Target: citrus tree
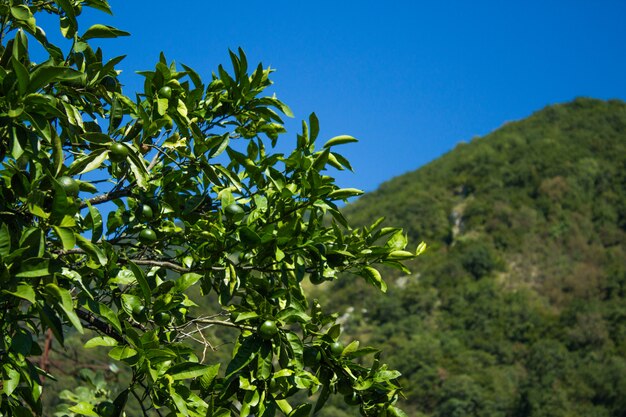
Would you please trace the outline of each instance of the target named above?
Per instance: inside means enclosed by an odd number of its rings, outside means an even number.
[[[345,273],[357,274],[383,291],[387,288],[375,265],[384,264],[403,269],[402,261],[417,255],[407,251],[403,231],[376,223],[365,228],[351,228],[336,204],[362,192],[337,186],[327,170],[351,168],[348,161],[335,151],[338,146],[357,140],[349,136],[336,136],[317,147],[318,121],[313,113],[297,138],[293,152],[282,154],[273,150],[283,129],[282,115],[291,116],[289,108],[275,97],[263,95],[272,72],[261,65],[249,69],[244,52],[230,53],[232,71],[220,66],[208,82],[184,64],[181,69],[161,56],[153,71],[140,71],[145,89],[131,97],[123,94],[116,66],[124,57],[107,58],[101,49],[90,46],[91,39],[127,36],[126,32],[99,23],[84,30],[77,22],[84,6],[111,13],[107,0],[2,1],[0,36],[0,352],[1,378],[0,416],[42,415],[42,384],[55,378],[37,357],[45,354],[50,338],[62,346],[69,333],[89,334],[84,349],[100,349],[132,374],[127,387],[98,402],[78,394],[68,413],[89,416],[122,416],[129,397],[138,400],[144,415],[213,416],[309,416],[321,409],[330,395],[339,392],[365,416],[404,415],[394,404],[401,390],[394,381],[400,373],[386,368],[375,349],[343,340],[335,315],[324,312],[318,302],[307,299],[303,286],[335,280]],[[226,363],[215,363],[200,353],[212,344],[203,331],[218,326],[233,328],[237,335]],[[37,22],[42,14],[56,16],[65,44],[53,45]],[[210,312],[196,310],[192,293],[213,299],[216,307]],[[39,64],[31,60],[33,45],[37,48]]]

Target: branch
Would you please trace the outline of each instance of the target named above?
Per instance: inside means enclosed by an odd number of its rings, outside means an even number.
[[[117,262],[122,263],[132,262],[137,265],[154,266],[166,268],[179,273],[184,273],[195,272],[200,273],[208,271],[222,271],[226,269],[226,266],[212,266],[205,268],[197,268],[191,269],[170,261],[162,260],[138,258],[119,258]],[[253,270],[265,273],[273,273],[283,271],[270,268],[264,268],[259,266],[238,264],[234,267],[243,270]],[[86,254],[86,252],[78,247],[73,249],[53,251],[60,256],[64,256],[74,254]],[[296,268],[287,268],[287,270],[293,270]]]
[[[79,318],[88,323],[88,325],[121,343],[125,342],[123,337],[115,331],[112,326],[99,319],[89,312],[85,310],[79,309],[74,310],[79,317]]]
[[[213,325],[217,325],[234,328],[241,330],[250,330],[254,331],[256,329],[252,327],[227,321],[215,320],[205,319],[201,319],[191,319],[188,324],[193,323],[206,324]]]
[[[192,272],[192,270],[181,265],[176,264],[172,262],[166,261],[153,260],[145,259],[130,259],[128,260],[138,265],[158,266],[170,269],[177,272],[184,273]],[[119,261],[124,261],[124,259],[119,259]]]
[[[96,205],[104,203],[112,200],[118,198],[128,196],[131,192],[131,188],[125,188],[123,189],[109,192],[89,199],[85,201],[81,202],[80,207],[81,209],[87,206],[87,202],[92,205]]]

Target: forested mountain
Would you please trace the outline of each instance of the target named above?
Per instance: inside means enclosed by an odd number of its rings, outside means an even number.
[[[425,241],[430,249],[413,264],[411,276],[400,276],[396,270],[383,271],[390,284],[388,294],[383,298],[358,279],[339,280],[330,292],[323,288],[318,293],[344,314],[344,328],[354,336],[385,347],[384,359],[404,374],[401,380],[406,389],[405,407],[413,416],[551,416],[585,417],[626,416],[626,102],[577,99],[570,103],[547,107],[524,120],[508,123],[489,135],[458,145],[454,150],[418,170],[393,179],[344,209],[350,220],[363,224],[383,215],[390,224],[403,226],[413,244]],[[359,415],[337,403],[324,416]]]

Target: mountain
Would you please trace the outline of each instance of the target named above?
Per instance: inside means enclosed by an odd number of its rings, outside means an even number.
[[[384,359],[402,372],[407,398],[403,405],[413,416],[472,416],[491,417],[626,416],[626,204],[626,103],[616,100],[607,101],[579,98],[569,103],[550,106],[521,121],[508,123],[489,135],[459,145],[444,156],[415,171],[391,180],[344,209],[347,217],[359,225],[383,216],[388,224],[403,226],[413,244],[425,241],[430,249],[412,264],[410,276],[399,276],[396,270],[383,271],[391,286],[383,298],[357,278],[338,281],[331,290],[319,294],[334,308],[344,312],[344,328],[349,334],[385,347]],[[358,410],[345,409],[338,401],[324,416],[358,415]]]

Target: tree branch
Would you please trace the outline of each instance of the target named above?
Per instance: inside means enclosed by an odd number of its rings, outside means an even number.
[[[125,188],[123,189],[109,192],[89,199],[85,201],[81,202],[80,207],[81,209],[87,206],[87,202],[92,205],[96,205],[104,203],[112,200],[118,198],[128,196],[131,192],[131,188]]]
[[[115,331],[112,326],[104,322],[96,317],[91,313],[85,310],[81,309],[76,309],[75,311],[79,318],[88,323],[88,325],[97,330],[121,343],[125,342],[123,337]]]
[[[189,323],[216,325],[234,328],[241,330],[249,330],[253,331],[256,329],[252,327],[227,321],[216,320],[208,319],[202,319],[198,318],[196,319],[191,319]]]
[[[144,259],[130,259],[128,260],[138,265],[157,266],[167,268],[177,272],[184,273],[192,272],[192,270],[181,265],[179,265],[169,261],[165,261]],[[120,259],[120,261],[124,261],[124,259]]]

